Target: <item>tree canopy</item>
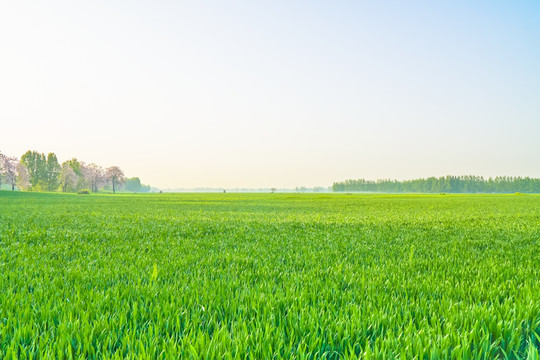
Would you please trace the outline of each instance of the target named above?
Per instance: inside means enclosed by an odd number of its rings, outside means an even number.
[[[75,192],[90,188],[92,192],[98,192],[102,190],[108,190],[114,192],[120,191],[139,192],[146,192],[150,190],[150,186],[142,185],[139,178],[131,178],[138,180],[135,184],[131,181],[129,189],[124,189],[123,186],[126,181],[123,171],[117,166],[112,166],[106,169],[95,163],[87,164],[74,158],[60,164],[55,153],[45,154],[29,150],[19,158],[7,156],[0,153],[0,189],[3,182],[9,184],[12,190],[50,191]]]
[[[527,177],[514,177],[504,176],[485,179],[480,176],[466,175],[468,176],[458,176],[432,177],[401,181],[395,180],[377,180],[375,181],[362,179],[354,180],[347,180],[340,182],[335,182],[332,187],[333,191],[340,192],[352,191],[367,192],[404,193],[404,192],[417,193],[513,193],[517,192],[528,193],[540,193],[540,179]]]

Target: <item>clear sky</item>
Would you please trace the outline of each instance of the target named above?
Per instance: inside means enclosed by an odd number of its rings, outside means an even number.
[[[61,161],[72,157],[106,166],[119,165],[128,176],[138,176],[145,182],[161,188],[220,187],[286,187],[324,185],[348,178],[411,178],[452,174],[540,176],[540,1],[115,1],[23,1],[0,2],[0,152],[20,156],[28,149],[56,153]]]

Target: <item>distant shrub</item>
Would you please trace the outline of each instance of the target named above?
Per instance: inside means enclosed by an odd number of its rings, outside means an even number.
[[[444,192],[440,193],[440,195],[447,195],[445,194],[447,193]]]
[[[78,191],[77,194],[90,194],[90,191],[87,189],[82,189]]]

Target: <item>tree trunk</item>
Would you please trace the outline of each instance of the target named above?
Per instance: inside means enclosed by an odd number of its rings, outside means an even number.
[[[12,184],[12,191],[14,191],[15,185],[16,184]]]
[[[115,192],[115,181],[113,178],[112,182],[113,188],[113,195]]]

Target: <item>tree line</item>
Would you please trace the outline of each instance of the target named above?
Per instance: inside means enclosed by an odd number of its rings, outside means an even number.
[[[536,178],[503,176],[485,179],[480,176],[469,176],[458,176],[432,177],[401,181],[385,179],[375,181],[362,179],[354,180],[347,180],[340,182],[335,182],[332,187],[333,191],[338,192],[352,191],[367,192],[403,193],[407,192],[414,193],[514,193],[518,192],[525,193],[540,193],[540,179]]]
[[[60,163],[54,153],[45,154],[34,151],[28,151],[19,158],[0,153],[0,190],[3,183],[9,185],[12,190],[51,191],[74,192],[98,192],[102,189],[110,189],[114,193],[119,190],[134,192],[150,192],[150,186],[142,185],[139,178],[126,178],[119,166],[104,168],[94,163],[88,164],[75,158]]]

